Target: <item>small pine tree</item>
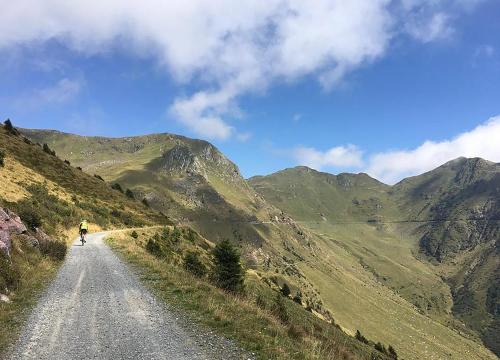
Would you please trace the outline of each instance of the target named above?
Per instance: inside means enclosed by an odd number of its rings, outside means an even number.
[[[119,183],[115,183],[111,185],[111,188],[120,192],[120,193],[124,193],[123,189]]]
[[[191,252],[189,252],[185,255],[184,260],[184,268],[193,274],[198,277],[203,277],[206,273],[207,271],[205,265],[200,261],[197,253]]]
[[[288,312],[286,308],[285,302],[283,298],[280,293],[277,293],[277,295],[273,303],[272,309],[272,313],[284,324],[288,324],[289,320],[289,317]]]
[[[293,298],[293,301],[298,304],[301,305],[302,305],[302,295],[300,291],[298,291]]]
[[[224,240],[218,244],[217,244],[213,251],[214,265],[214,279],[216,284],[223,289],[232,292],[238,292],[243,290],[244,286],[244,271],[240,262],[240,255],[228,240]]]
[[[392,345],[389,345],[388,349],[388,353],[389,355],[392,359],[397,360],[398,358],[397,352],[396,351]]]
[[[18,135],[19,134],[18,130],[14,127],[10,119],[8,119],[4,121],[4,127],[7,131],[9,133],[14,135]]]
[[[133,190],[127,189],[125,193],[125,194],[128,198],[135,199],[134,193],[131,191]]]
[[[355,338],[359,341],[364,343],[367,344],[369,343],[368,339],[365,339],[367,338],[363,336],[359,330],[357,330],[356,333]]]
[[[289,286],[288,287],[287,283],[284,283],[280,290],[280,291],[283,296],[287,297],[289,296],[291,292]]]
[[[387,354],[387,350],[383,344],[379,342],[377,342],[374,347],[376,350],[382,353]]]
[[[49,144],[44,143],[43,146],[43,151],[50,155],[54,156],[56,155],[55,151],[51,150],[49,146],[47,145]]]
[[[138,234],[134,229],[130,235],[132,238],[137,239],[139,235]]]
[[[163,252],[158,242],[153,239],[150,238],[146,244],[146,250],[152,254],[158,257],[162,257],[163,256]]]

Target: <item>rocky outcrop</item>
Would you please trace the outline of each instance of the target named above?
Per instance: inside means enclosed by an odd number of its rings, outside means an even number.
[[[22,222],[19,216],[9,210],[5,208],[0,208],[0,251],[10,257],[11,247],[11,234],[18,234],[18,235],[27,233],[27,228]]]

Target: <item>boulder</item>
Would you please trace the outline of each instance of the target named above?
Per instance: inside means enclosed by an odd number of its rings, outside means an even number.
[[[5,208],[0,208],[0,251],[10,257],[11,247],[11,234],[26,234],[27,230],[26,226],[22,223],[21,219],[16,214]]]

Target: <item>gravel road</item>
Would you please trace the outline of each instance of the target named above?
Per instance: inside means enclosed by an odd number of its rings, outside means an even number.
[[[71,248],[64,265],[35,308],[10,356],[11,359],[167,359],[248,359],[253,357],[240,349],[231,341],[220,337],[185,320],[177,311],[172,311],[156,300],[142,285],[134,274],[103,242],[104,232],[88,235],[88,242],[82,247],[77,240]]]

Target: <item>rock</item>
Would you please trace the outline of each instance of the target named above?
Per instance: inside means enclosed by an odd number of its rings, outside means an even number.
[[[0,301],[7,303],[10,303],[11,301],[7,295],[1,294],[0,295]]]
[[[13,234],[18,234],[18,235],[27,233],[27,228],[22,222],[20,218],[16,214],[5,208],[0,208],[0,251],[10,257],[11,247],[11,240],[10,235]]]

